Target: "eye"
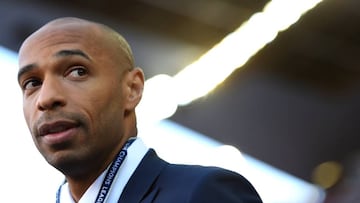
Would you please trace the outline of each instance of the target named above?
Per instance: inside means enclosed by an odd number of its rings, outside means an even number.
[[[42,81],[38,79],[34,78],[30,78],[32,79],[25,80],[22,86],[23,90],[30,90],[42,85]]]
[[[74,67],[71,69],[70,70],[66,76],[77,79],[78,78],[82,78],[88,74],[88,72],[86,68],[82,66],[78,66]]]

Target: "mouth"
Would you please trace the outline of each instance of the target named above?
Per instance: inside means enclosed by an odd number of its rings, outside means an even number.
[[[57,121],[55,122],[42,124],[38,129],[38,135],[44,139],[46,143],[51,144],[57,144],[65,142],[69,140],[75,135],[77,130],[79,126],[79,124],[73,122],[67,121]]]

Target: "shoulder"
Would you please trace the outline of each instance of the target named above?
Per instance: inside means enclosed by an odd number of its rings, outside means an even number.
[[[260,203],[261,199],[252,184],[243,176],[235,172],[217,167],[213,167],[193,165],[189,165],[169,164],[162,173],[166,177],[166,181],[175,181],[180,186],[185,185],[188,190],[191,190],[191,202],[197,202],[195,203],[205,202],[209,203],[212,202],[243,203]]]
[[[166,168],[164,169],[164,173],[174,174],[174,173],[183,178],[186,177],[193,178],[198,181],[215,180],[219,177],[229,177],[233,178],[234,177],[238,178],[247,182],[245,178],[239,174],[235,172],[225,169],[219,167],[209,166],[194,165],[178,164],[168,164]]]

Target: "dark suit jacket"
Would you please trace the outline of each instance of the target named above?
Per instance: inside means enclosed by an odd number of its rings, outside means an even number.
[[[129,180],[119,200],[119,203],[197,203],[258,203],[262,202],[259,196],[251,184],[242,176],[236,173],[216,167],[206,167],[190,165],[183,165],[171,164],[159,158],[156,154],[154,150],[150,149],[145,156],[136,170]]]

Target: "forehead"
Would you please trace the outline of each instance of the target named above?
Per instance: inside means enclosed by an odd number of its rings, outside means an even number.
[[[28,38],[24,42],[19,51],[19,59],[20,67],[26,63],[34,63],[30,60],[36,60],[48,57],[50,55],[63,49],[78,49],[83,51],[91,55],[98,55],[100,50],[104,51],[109,50],[102,47],[105,46],[104,34],[100,34],[101,30],[97,27],[93,25],[87,24],[71,23],[66,24],[54,25],[48,25],[42,28],[33,34]],[[103,36],[101,38],[98,36]]]

